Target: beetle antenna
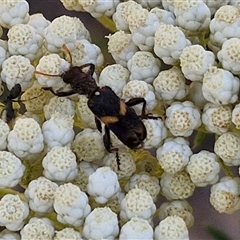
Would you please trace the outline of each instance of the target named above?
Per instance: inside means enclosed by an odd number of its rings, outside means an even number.
[[[63,43],[62,48],[68,55],[70,59],[70,63],[72,67],[72,56],[70,51],[66,44],[64,44]]]

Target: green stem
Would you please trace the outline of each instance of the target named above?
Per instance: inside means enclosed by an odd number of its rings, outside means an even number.
[[[101,23],[104,27],[108,29],[112,32],[116,32],[117,30],[115,24],[109,17],[103,16],[95,19],[97,20],[97,21]]]

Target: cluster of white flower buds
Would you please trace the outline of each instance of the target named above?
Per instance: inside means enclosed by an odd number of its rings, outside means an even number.
[[[126,1],[114,0],[59,0],[66,9],[72,11],[86,12],[111,30],[106,37],[108,53],[113,61],[106,66],[105,57],[99,43],[94,43],[87,28],[79,18],[62,15],[50,21],[41,13],[31,15],[31,1],[22,0],[8,1],[0,1],[0,73],[1,113],[0,126],[0,226],[4,228],[0,233],[0,239],[120,239],[155,239],[188,240],[194,221],[194,210],[187,199],[195,196],[195,189],[209,187],[208,201],[217,212],[232,214],[240,211],[240,105],[239,100],[240,78],[240,0],[213,1],[209,0],[180,1],[176,0],[130,0]],[[93,64],[96,71],[89,76],[100,89],[109,86],[119,99],[119,117],[103,112],[103,118],[97,118],[89,107],[90,93],[80,94],[81,86],[75,89],[63,80],[70,69],[82,67],[86,64]],[[134,121],[127,128],[143,140],[136,149],[131,149],[122,143],[119,136],[110,131],[110,141],[106,137],[111,125],[121,120],[125,124],[125,112],[130,109],[144,126],[143,131],[137,128]],[[107,103],[111,109],[115,106],[110,96]],[[12,91],[19,84],[21,88],[19,94]],[[137,100],[137,105],[132,104],[131,99]],[[54,93],[67,93],[56,97]],[[74,82],[82,76],[75,75]],[[135,138],[130,136],[130,140],[134,143]],[[206,140],[209,146],[203,146]],[[109,143],[111,152],[107,147]]]

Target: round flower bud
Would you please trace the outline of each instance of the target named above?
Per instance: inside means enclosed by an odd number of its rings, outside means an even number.
[[[66,228],[65,228],[59,231],[56,231],[56,235],[54,236],[53,240],[62,240],[66,239],[77,240],[81,240],[83,239],[79,231],[77,231],[72,228],[68,228],[70,227]]]

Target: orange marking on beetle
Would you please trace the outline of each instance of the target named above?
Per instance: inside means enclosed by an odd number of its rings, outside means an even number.
[[[127,111],[125,102],[122,100],[120,100],[120,107],[119,114],[123,116],[126,114],[126,110]]]
[[[106,125],[115,123],[119,121],[118,117],[112,116],[102,116],[104,117],[100,117],[100,120]]]

